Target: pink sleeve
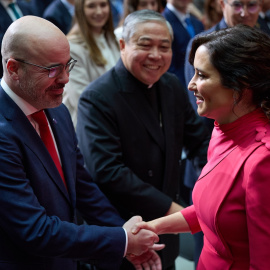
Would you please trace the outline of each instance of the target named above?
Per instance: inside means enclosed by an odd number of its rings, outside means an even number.
[[[201,229],[201,228],[197,218],[196,212],[194,206],[195,205],[192,205],[182,210],[181,211],[190,228],[192,234],[194,234],[202,230]]]

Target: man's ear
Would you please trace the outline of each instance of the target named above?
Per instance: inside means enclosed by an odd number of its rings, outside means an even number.
[[[11,59],[8,59],[6,67],[7,67],[7,71],[9,75],[9,76],[13,77],[14,76],[18,76],[18,72],[20,65],[15,59],[9,58]]]
[[[120,49],[120,51],[125,49],[125,43],[124,39],[121,38],[119,41]]]
[[[6,68],[9,75],[11,77],[15,80],[18,79],[18,73],[20,65],[15,59],[10,58],[7,62],[6,64]]]

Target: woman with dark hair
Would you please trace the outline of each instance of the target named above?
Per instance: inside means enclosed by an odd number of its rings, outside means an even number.
[[[260,31],[248,26],[239,25],[232,28],[225,29],[195,38],[189,58],[195,69],[195,74],[188,86],[189,90],[194,92],[197,102],[199,115],[215,119],[215,125],[209,147],[208,154],[208,162],[202,171],[193,191],[193,205],[175,214],[148,222],[136,224],[135,232],[142,228],[149,229],[159,234],[186,232],[195,233],[202,230],[204,234],[204,245],[200,258],[197,269],[202,270],[229,270],[269,269],[270,263],[270,232],[269,228],[270,220],[270,198],[269,194],[270,184],[270,58],[270,37]]]
[[[96,79],[116,64],[120,56],[119,46],[115,38],[111,10],[109,0],[75,0],[75,23],[67,36],[70,46],[70,51],[71,57],[77,60],[77,63],[69,77],[70,81],[66,86],[64,91],[63,102],[70,111],[74,125],[76,127],[77,119],[77,108],[80,95],[89,83]]]

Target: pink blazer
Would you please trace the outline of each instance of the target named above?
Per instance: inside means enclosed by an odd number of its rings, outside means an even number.
[[[193,196],[194,205],[182,210],[182,212],[190,227],[192,233],[196,233],[201,229],[204,233],[204,245],[198,265],[197,269],[217,270],[236,269],[234,270],[256,269],[265,270],[270,269],[270,232],[269,232],[270,220],[270,128],[268,123],[264,126],[255,127],[253,142],[248,140],[236,145],[224,154],[219,154],[215,161],[205,166],[198,180],[194,189]]]

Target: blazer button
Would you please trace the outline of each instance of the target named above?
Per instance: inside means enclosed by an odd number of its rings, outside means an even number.
[[[179,162],[180,167],[182,162],[180,159]]]
[[[148,171],[148,176],[151,177],[153,177],[153,171],[151,170]]]

